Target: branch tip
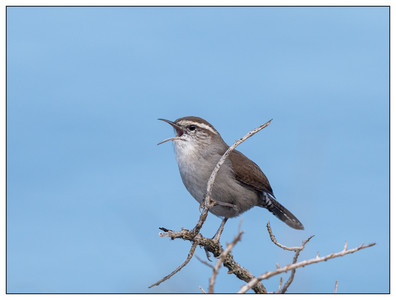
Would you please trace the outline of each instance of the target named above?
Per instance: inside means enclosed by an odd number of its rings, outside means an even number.
[[[343,255],[351,254],[358,251],[375,245],[375,243],[372,243],[365,246],[361,246],[356,248],[345,251],[344,250],[340,252],[336,253],[332,253],[328,255],[323,257],[319,257],[319,252],[316,258],[310,259],[300,262],[285,266],[276,270],[264,273],[256,277],[247,284],[242,287],[237,293],[244,293],[250,289],[253,284],[254,286],[258,282],[271,277],[278,274],[282,273],[312,264],[317,263],[338,257],[345,256]]]

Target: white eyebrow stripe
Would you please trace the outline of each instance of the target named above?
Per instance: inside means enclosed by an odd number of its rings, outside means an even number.
[[[187,121],[183,120],[178,123],[181,125],[185,125],[183,126],[190,125],[196,125],[198,127],[202,127],[200,128],[206,129],[210,131],[215,134],[217,133],[213,128],[203,123],[200,123],[192,121]]]

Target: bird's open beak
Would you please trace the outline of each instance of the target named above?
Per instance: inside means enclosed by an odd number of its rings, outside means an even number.
[[[168,120],[159,118],[158,120],[164,121],[165,122],[171,125],[175,130],[177,135],[174,137],[169,138],[162,141],[157,144],[158,145],[159,145],[168,141],[179,139],[183,134],[184,133],[183,128],[173,122]]]

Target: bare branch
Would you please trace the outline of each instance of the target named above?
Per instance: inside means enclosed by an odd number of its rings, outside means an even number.
[[[213,268],[213,272],[211,277],[209,281],[209,290],[208,288],[209,293],[214,293],[214,288],[215,280],[222,263],[223,263],[227,256],[231,251],[232,249],[241,238],[243,231],[239,231],[238,235],[237,235],[231,243],[227,245],[227,247],[221,254],[219,258],[216,263],[215,267]]]
[[[285,266],[276,270],[267,272],[253,279],[247,284],[242,287],[237,293],[244,293],[247,291],[259,281],[266,279],[278,274],[282,273],[312,264],[317,263],[338,257],[353,253],[366,248],[371,247],[375,245],[375,243],[371,243],[367,245],[362,244],[362,245],[356,248],[350,250],[346,250],[345,248],[341,251],[337,253],[332,253],[326,256],[322,257],[318,256],[312,259],[307,260],[297,263]]]
[[[213,270],[214,268],[214,266],[200,258],[199,256],[195,255],[195,256],[200,262],[209,267]]]
[[[270,226],[270,222],[268,222],[267,225],[267,229],[269,233],[271,239],[273,243],[277,245],[279,247],[285,250],[290,251],[295,251],[302,250],[303,248],[302,246],[298,247],[288,247],[281,244],[277,242],[277,241],[272,231]]]
[[[208,251],[212,253],[215,257],[219,257],[223,251],[221,245],[217,242],[215,242],[211,239],[203,237],[201,234],[196,235],[191,231],[185,230],[177,232],[167,229],[166,232],[158,233],[162,237],[168,237],[172,239],[180,239],[187,240],[193,242],[197,242],[199,246],[201,246]],[[246,269],[236,262],[231,254],[229,253],[224,260],[223,264],[228,270],[228,274],[234,274],[238,278],[246,282],[250,282],[255,277]],[[259,282],[251,288],[257,293],[267,293],[266,289],[261,282]]]
[[[334,293],[337,293],[338,284],[338,280],[336,280],[334,289]]]
[[[307,240],[303,241],[301,246],[298,250],[297,249],[293,258],[293,264],[297,263],[297,260],[301,251],[305,248],[305,245],[315,236],[311,235]],[[294,279],[296,269],[293,269],[289,278],[285,284],[281,291],[281,293],[285,293],[290,285]]]
[[[282,289],[283,280],[281,276],[280,279],[280,280],[278,289],[276,293],[281,293],[281,287]]]
[[[272,242],[282,249],[285,250],[290,251],[294,251],[295,253],[292,264],[295,264],[301,251],[305,248],[305,246],[313,236],[313,235],[308,238],[307,240],[303,241],[301,246],[299,247],[288,247],[283,245],[278,242],[277,241],[274,235],[270,226],[270,222],[268,222],[267,225],[267,229],[271,238]],[[279,288],[277,293],[285,293],[290,285],[294,279],[294,276],[296,271],[297,270],[293,269],[289,278],[282,289]],[[279,266],[277,266],[277,269],[279,269]]]
[[[148,287],[150,288],[154,286],[156,286],[172,277],[172,276],[178,272],[185,266],[188,264],[192,257],[198,244],[197,242],[194,242],[185,261],[177,268],[171,273],[155,283]]]

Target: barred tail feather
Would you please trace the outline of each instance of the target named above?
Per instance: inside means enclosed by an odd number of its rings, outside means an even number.
[[[294,229],[302,230],[305,228],[302,224],[293,214],[277,201],[275,199],[273,196],[267,193],[263,193],[263,201],[259,206],[266,208],[278,218]]]

